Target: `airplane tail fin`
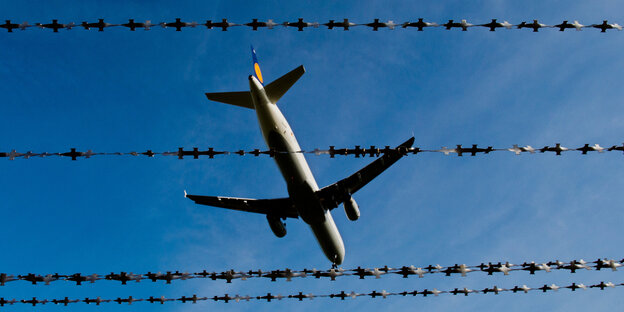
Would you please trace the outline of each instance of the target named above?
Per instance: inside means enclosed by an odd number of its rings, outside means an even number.
[[[270,101],[275,104],[298,80],[305,72],[305,68],[301,65],[279,78],[265,86],[264,86],[263,77],[260,69],[255,50],[251,46],[253,62],[254,75],[264,87],[266,94]],[[208,99],[215,101],[247,108],[254,109],[250,92],[246,91],[240,92],[229,92],[205,93]]]
[[[256,54],[255,50],[252,45],[251,47],[253,62],[253,64],[255,76],[262,85],[264,85],[263,78],[259,65]]]
[[[265,89],[267,96],[272,103],[276,103],[298,80],[305,72],[305,69],[303,65],[300,66],[265,86]]]

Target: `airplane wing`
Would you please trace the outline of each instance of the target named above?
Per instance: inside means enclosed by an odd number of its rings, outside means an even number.
[[[254,199],[227,197],[209,196],[189,195],[184,195],[198,204],[235,210],[262,214],[276,216],[276,217],[297,218],[299,217],[291,198],[264,199]]]
[[[340,204],[349,199],[349,197],[375,178],[401,158],[403,155],[398,148],[408,148],[412,146],[415,139],[413,137],[400,145],[395,149],[385,154],[362,169],[350,176],[333,184],[320,189],[316,194],[326,208],[331,209],[335,208]]]

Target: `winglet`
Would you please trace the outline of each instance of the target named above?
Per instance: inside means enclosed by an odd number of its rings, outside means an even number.
[[[187,198],[187,193],[185,189],[184,192],[184,197]]]
[[[256,78],[257,78],[262,85],[264,85],[263,83],[263,79],[262,75],[257,58],[255,50],[252,45],[251,48],[253,61],[253,65]]]

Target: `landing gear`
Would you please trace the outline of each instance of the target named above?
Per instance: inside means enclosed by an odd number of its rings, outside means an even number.
[[[336,263],[336,261],[338,257],[338,255],[334,255],[334,262],[332,264],[332,269],[337,269],[338,267]]]

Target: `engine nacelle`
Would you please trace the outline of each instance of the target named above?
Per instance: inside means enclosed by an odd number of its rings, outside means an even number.
[[[351,197],[349,197],[349,199],[343,203],[345,212],[349,220],[354,221],[358,220],[360,216],[360,211],[358,205],[355,200]]]
[[[275,236],[279,238],[284,237],[287,233],[286,226],[285,228],[285,223],[278,217],[271,216],[267,215],[267,219],[270,227]]]

